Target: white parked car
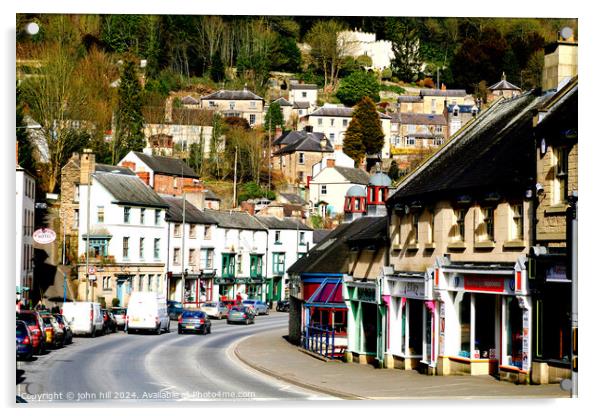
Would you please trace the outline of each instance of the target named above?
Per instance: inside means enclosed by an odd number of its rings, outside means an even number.
[[[152,292],[133,292],[129,300],[126,317],[126,333],[137,331],[152,331],[159,335],[162,331],[169,332],[170,320],[167,310],[167,306],[165,296]]]
[[[224,303],[220,302],[206,302],[202,304],[200,309],[208,315],[208,316],[222,320],[223,317],[227,317],[229,309]]]
[[[64,302],[61,313],[65,318],[73,333],[77,335],[89,335],[93,337],[98,333],[103,332],[103,315],[100,304],[95,302]]]

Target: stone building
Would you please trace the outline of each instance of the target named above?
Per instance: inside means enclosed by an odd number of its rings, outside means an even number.
[[[201,97],[201,108],[216,111],[220,113],[225,117],[238,117],[246,119],[251,127],[262,126],[264,121],[264,99],[250,91],[246,87],[242,90],[231,91],[229,90],[221,90],[205,96]]]

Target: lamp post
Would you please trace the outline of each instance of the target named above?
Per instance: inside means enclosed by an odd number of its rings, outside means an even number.
[[[89,296],[89,288],[90,284],[89,277],[89,255],[90,229],[90,204],[91,182],[91,178],[92,174],[91,169],[88,173],[87,186],[87,193],[86,197],[87,201],[86,216],[86,258],[85,256],[86,264],[85,274],[86,278],[86,301],[89,301],[88,294]]]

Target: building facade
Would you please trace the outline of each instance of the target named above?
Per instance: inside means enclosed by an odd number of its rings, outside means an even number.
[[[221,90],[205,96],[201,97],[201,108],[216,111],[220,113],[225,117],[238,117],[246,119],[251,127],[263,126],[264,120],[264,99],[250,91],[246,87],[242,90],[235,91]]]
[[[33,236],[35,221],[35,179],[21,167],[17,165],[16,170],[16,193],[15,242],[16,262],[15,260],[16,271],[15,269],[17,298],[25,301],[30,299],[29,291],[33,288],[34,245]]]

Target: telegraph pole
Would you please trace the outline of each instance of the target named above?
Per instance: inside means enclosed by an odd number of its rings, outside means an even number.
[[[234,173],[234,177],[233,196],[233,207],[234,209],[237,205],[236,199],[237,197],[236,185],[237,179],[237,147],[235,147],[235,156]]]
[[[86,280],[86,301],[89,301],[89,289],[90,285],[89,276],[89,253],[90,247],[89,249],[90,235],[90,204],[91,182],[91,171],[88,172],[87,196],[87,200],[86,231],[86,268],[85,272]]]

